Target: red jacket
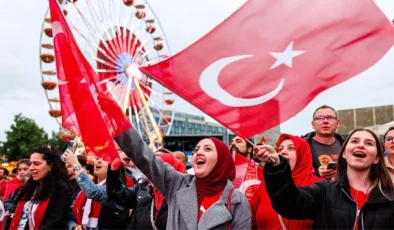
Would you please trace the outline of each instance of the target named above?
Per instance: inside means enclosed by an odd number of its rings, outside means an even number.
[[[6,191],[7,182],[8,181],[4,180],[0,182],[0,197],[3,197],[4,195],[5,189]]]
[[[3,197],[3,201],[4,201],[17,189],[22,185],[22,183],[20,179],[16,177],[13,177],[8,183],[5,190]]]

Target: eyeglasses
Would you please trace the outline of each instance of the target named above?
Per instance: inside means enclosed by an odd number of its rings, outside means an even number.
[[[385,143],[393,143],[394,139],[394,137],[387,137],[384,139]]]
[[[132,161],[128,158],[123,158],[122,160],[127,164],[128,164]]]
[[[314,120],[317,121],[315,120],[320,121],[325,121],[327,118],[327,121],[337,120],[337,117],[329,116],[317,116],[319,117],[315,117]]]

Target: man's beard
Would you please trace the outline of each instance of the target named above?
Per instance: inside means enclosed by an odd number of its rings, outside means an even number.
[[[235,146],[231,146],[230,151],[232,154],[234,151],[246,157],[250,154],[247,152],[242,152]]]

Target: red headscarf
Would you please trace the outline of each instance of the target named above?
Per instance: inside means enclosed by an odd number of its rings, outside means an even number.
[[[209,139],[213,141],[217,151],[217,159],[218,159],[216,164],[208,176],[204,178],[196,178],[197,193],[198,199],[198,208],[201,204],[202,198],[205,197],[213,196],[223,191],[226,185],[228,180],[232,181],[235,177],[235,165],[232,156],[228,147],[225,143],[216,138],[210,137]]]
[[[285,140],[289,139],[293,141],[295,148],[297,156],[297,160],[294,168],[292,172],[292,177],[294,181],[297,186],[306,186],[314,184],[316,182],[322,179],[316,176],[315,177],[312,159],[312,154],[308,143],[304,139],[300,137],[287,134],[281,134],[278,140],[276,149],[278,152],[280,144]]]
[[[278,151],[280,144],[286,139],[292,140],[294,144],[297,156],[297,160],[294,168],[292,171],[292,177],[297,187],[298,186],[309,186],[317,182],[322,180],[322,179],[314,175],[314,171],[312,163],[312,155],[308,143],[303,139],[299,137],[286,134],[281,134],[278,140],[276,150]],[[271,201],[265,187],[265,183],[262,181],[251,202],[252,222],[252,229],[282,229],[281,222],[280,224],[278,213],[276,213],[272,207]],[[312,229],[312,220],[288,220],[281,217],[284,224],[288,230],[297,229]]]
[[[184,164],[179,160],[172,155],[173,154],[165,153],[159,153],[161,152],[155,154],[160,157],[164,162],[169,164],[170,165],[177,171],[182,173],[186,173],[186,169]],[[159,211],[165,199],[164,198],[161,193],[158,192],[156,188],[154,190],[155,205],[157,212]]]

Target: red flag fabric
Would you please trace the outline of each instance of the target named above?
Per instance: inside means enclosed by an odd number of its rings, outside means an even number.
[[[232,183],[234,187],[239,189],[245,196],[250,203],[261,182],[263,178],[262,168],[254,163],[255,162],[238,153],[235,153],[234,159],[236,168],[236,176]]]
[[[55,0],[49,0],[53,35],[55,56],[62,115],[62,125],[77,135],[82,137],[87,152],[92,152],[97,156],[101,157],[108,161],[118,158],[118,154],[115,147],[114,142],[107,128],[111,128],[104,120],[92,94],[96,94],[94,90],[99,90],[95,83],[98,77],[79,49],[60,9],[59,6]]]
[[[244,180],[250,160],[242,155],[238,153],[235,153],[233,156],[236,169],[236,174],[235,178],[232,182],[234,187],[237,188],[239,188]]]
[[[315,97],[321,92],[353,77],[375,64],[394,45],[394,31],[390,22],[373,1],[346,0],[323,2],[319,1],[249,0],[233,14],[210,32],[192,45],[170,58],[154,65],[141,68],[141,70],[171,90],[203,111],[240,136],[247,137],[260,133],[285,121],[297,114]]]

